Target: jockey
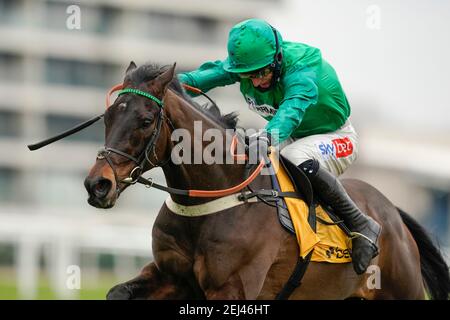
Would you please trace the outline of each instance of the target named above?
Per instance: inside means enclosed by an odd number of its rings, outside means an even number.
[[[351,199],[337,178],[356,160],[358,149],[358,137],[349,119],[350,107],[334,69],[322,58],[320,50],[304,44],[284,41],[280,33],[264,20],[250,19],[239,23],[230,30],[228,42],[228,58],[222,61],[206,62],[194,71],[177,75],[181,82],[198,88],[205,92],[216,87],[240,83],[240,90],[248,103],[250,108],[268,120],[265,130],[275,145],[279,146],[283,157],[288,159],[307,175],[319,197],[325,204],[331,206],[338,215],[356,236],[352,241],[352,253],[353,267],[358,275],[365,272],[372,258],[378,255],[377,241],[381,228],[377,222],[362,212]],[[269,141],[261,133],[258,143],[268,148]]]

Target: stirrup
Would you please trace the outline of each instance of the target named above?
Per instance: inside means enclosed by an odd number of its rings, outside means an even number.
[[[350,232],[350,239],[352,239],[352,240],[356,238],[361,237],[365,239],[370,242],[370,243],[376,247],[377,247],[375,242],[371,239],[365,235],[359,232],[352,232],[354,231]]]

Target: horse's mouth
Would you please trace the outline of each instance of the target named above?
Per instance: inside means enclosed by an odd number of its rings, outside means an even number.
[[[107,209],[112,208],[115,204],[115,200],[111,201],[112,200],[103,199],[99,199],[95,197],[91,196],[90,196],[87,201],[91,206],[102,209]]]

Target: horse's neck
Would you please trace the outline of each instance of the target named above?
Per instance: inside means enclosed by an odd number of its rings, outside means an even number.
[[[206,146],[212,142],[201,139],[206,130],[213,129],[220,130],[223,138],[223,153],[229,152],[226,147],[226,132],[221,126],[172,92],[168,91],[167,103],[165,103],[167,116],[175,129],[184,129],[190,136],[191,160],[200,159],[202,162],[174,164],[171,160],[163,169],[167,184],[170,187],[187,190],[193,189],[198,190],[220,190],[225,189],[240,183],[244,178],[245,169],[243,165],[233,164],[204,164],[203,151]],[[171,195],[174,201],[181,204],[196,204],[208,201],[210,198],[190,198],[182,196]],[[194,121],[201,121],[201,128],[202,132],[197,132],[194,136]],[[170,138],[168,142],[171,146],[170,152],[177,142],[173,142]],[[228,157],[224,154],[222,159],[224,163]],[[197,122],[197,131],[200,128]]]

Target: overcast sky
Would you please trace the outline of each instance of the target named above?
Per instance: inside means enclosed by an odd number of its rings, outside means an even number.
[[[300,41],[320,48],[324,57],[335,67],[347,93],[355,114],[360,117],[366,115],[373,121],[381,122],[385,125],[419,132],[442,131],[450,133],[450,0],[379,0],[375,1],[357,0],[286,0],[284,7],[266,14],[268,20],[280,30],[285,40]]]

